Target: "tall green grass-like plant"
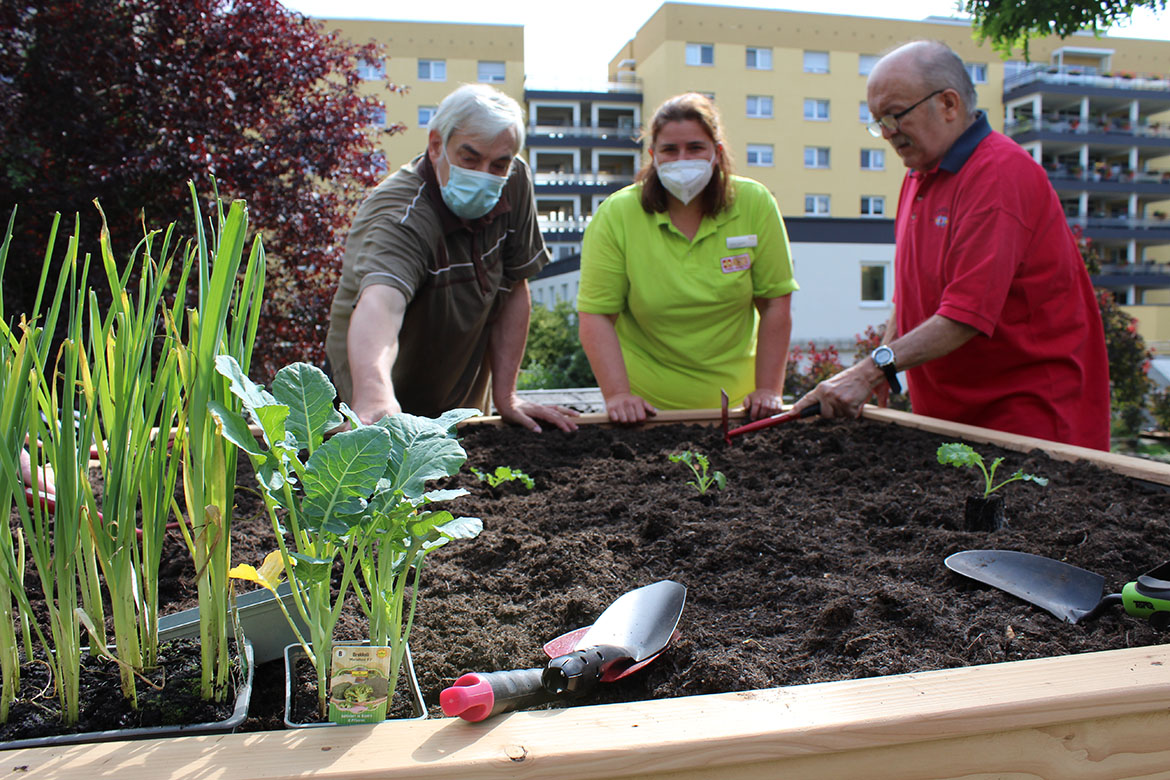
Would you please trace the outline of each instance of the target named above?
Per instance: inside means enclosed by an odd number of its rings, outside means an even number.
[[[148,233],[135,249],[122,270],[115,261],[105,220],[98,245],[111,294],[110,306],[102,312],[95,294],[90,290],[89,329],[91,367],[84,366],[82,381],[87,401],[98,411],[98,455],[104,480],[102,514],[90,517],[94,550],[107,588],[124,694],[136,709],[135,671],[156,666],[158,653],[158,570],[178,472],[178,460],[169,456],[169,431],[177,423],[181,401],[176,349],[161,338],[167,331],[166,320],[174,318],[163,297],[172,272],[171,228],[162,235],[159,255],[155,256],[156,233]],[[190,264],[187,260],[178,287],[182,291]]]
[[[265,257],[260,237],[253,241],[247,262],[243,263],[248,212],[243,201],[232,202],[226,215],[219,201],[213,231],[209,236],[204,229],[194,184],[191,189],[197,225],[194,263],[198,282],[198,307],[186,311],[185,326],[179,334],[178,364],[184,395],[175,446],[181,451],[186,514],[181,530],[194,559],[197,577],[202,665],[201,694],[206,699],[223,700],[227,690],[229,666],[227,629],[230,592],[230,522],[234,499],[237,448],[222,437],[208,408],[212,402],[230,410],[238,410],[241,402],[230,393],[227,380],[216,371],[215,360],[221,354],[232,357],[247,374],[263,296]]]
[[[243,415],[212,405],[226,435],[252,459],[278,541],[283,568],[288,574],[297,611],[311,631],[307,640],[297,631],[298,640],[317,671],[319,712],[325,716],[334,628],[351,587],[371,620],[372,640],[396,642],[393,662],[400,665],[414,608],[417,584],[408,614],[402,608],[410,566],[420,565],[426,553],[450,539],[476,536],[482,525],[477,519],[453,519],[447,512],[415,511],[433,500],[455,497],[466,491],[425,494],[425,481],[455,473],[466,459],[464,450],[448,431],[459,420],[478,413],[474,410],[452,410],[437,421],[399,414],[365,426],[343,404],[341,413],[333,407],[336,391],[322,371],[308,364],[295,363],[277,372],[270,392],[252,382],[235,362],[226,356],[219,359],[220,368],[252,419],[263,431],[263,443],[254,438]],[[263,576],[250,565],[234,568],[233,575],[275,589],[274,574]],[[352,429],[324,438],[347,419]],[[361,593],[358,572],[370,588],[369,599]],[[340,585],[333,589],[335,563],[340,569]]]
[[[19,545],[21,535],[42,591],[49,638],[33,623],[44,661],[50,666],[64,723],[75,724],[79,716],[79,686],[83,615],[96,595],[91,588],[96,584],[88,519],[97,512],[88,473],[89,456],[97,415],[80,390],[86,358],[83,334],[88,259],[78,262],[79,229],[76,225],[57,279],[56,291],[47,310],[41,311],[54,241],[49,242],[37,295],[30,316],[22,319],[20,338],[2,321],[6,363],[2,411],[5,421],[13,426],[2,433],[7,438],[1,458],[5,494],[10,495],[21,519],[18,535],[7,537],[2,556],[6,589],[26,619],[32,612],[24,587],[24,573]],[[39,492],[42,469],[48,465],[55,473],[54,514],[45,501],[25,502],[20,481],[19,453],[27,446],[30,457],[34,496]],[[66,333],[56,352],[51,351],[51,340],[60,314],[66,314]],[[25,651],[31,658],[36,651],[25,628]],[[7,667],[13,657],[11,648],[4,648],[2,666]],[[4,631],[0,643],[13,641],[13,632]],[[3,684],[4,696],[10,695],[10,675]]]

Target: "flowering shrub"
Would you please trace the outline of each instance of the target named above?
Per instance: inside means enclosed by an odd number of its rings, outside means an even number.
[[[814,342],[809,341],[806,352],[799,347],[790,348],[787,362],[783,394],[798,397],[813,389],[818,383],[843,370],[836,347],[830,345],[818,350]]]

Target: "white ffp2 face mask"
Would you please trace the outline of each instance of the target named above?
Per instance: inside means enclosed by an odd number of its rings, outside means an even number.
[[[668,192],[686,205],[706,187],[713,175],[715,155],[710,160],[692,159],[679,160],[662,163],[655,162],[655,167],[660,181]]]

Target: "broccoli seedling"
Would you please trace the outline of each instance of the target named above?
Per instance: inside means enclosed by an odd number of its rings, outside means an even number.
[[[486,482],[490,487],[495,488],[504,482],[513,481],[520,481],[529,491],[534,488],[534,480],[523,471],[504,466],[497,466],[493,473],[484,473],[473,467],[469,467],[471,472],[480,482]]]
[[[720,491],[726,487],[726,477],[720,470],[709,474],[709,461],[705,455],[688,450],[678,454],[668,454],[669,460],[674,463],[682,463],[688,467],[695,476],[695,480],[685,483],[696,488],[700,495],[706,494],[712,485],[716,486]]]
[[[994,459],[989,470],[985,465],[982,456],[968,445],[959,443],[944,443],[938,448],[937,459],[940,464],[951,465],[957,467],[977,467],[982,471],[985,481],[983,498],[987,498],[994,492],[1014,481],[1030,481],[1042,486],[1049,484],[1047,478],[1025,473],[1021,470],[1017,470],[1013,475],[998,484],[994,484],[994,477],[997,469],[1004,459],[1001,457]]]

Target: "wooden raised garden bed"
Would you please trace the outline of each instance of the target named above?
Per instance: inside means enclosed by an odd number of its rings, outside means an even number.
[[[168,778],[418,777],[435,778],[821,778],[840,777],[937,778],[1021,774],[1050,778],[1155,776],[1170,765],[1170,648],[1148,642],[1147,646],[773,688],[514,713],[477,724],[442,718],[341,728],[266,732],[7,752],[8,765],[23,776],[89,780],[110,775],[125,780]],[[884,410],[866,409],[867,418],[1027,453],[1037,448],[1056,460],[1086,460],[1144,483],[1170,485],[1170,466]],[[657,422],[689,421],[718,425],[717,411],[661,415]],[[1149,552],[1154,559],[1169,555],[1160,545]],[[585,422],[604,423],[602,415],[589,415]]]

